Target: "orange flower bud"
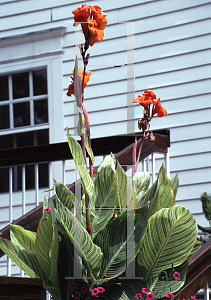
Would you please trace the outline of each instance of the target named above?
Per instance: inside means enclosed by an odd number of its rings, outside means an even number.
[[[87,81],[88,82],[92,73],[91,71],[85,71],[84,85],[84,89],[87,85]],[[68,89],[67,96],[72,96],[74,93],[74,82],[72,81],[73,82],[69,85]],[[78,74],[80,82],[81,83],[82,83],[84,70],[82,67],[78,69]],[[74,72],[73,69],[72,72]]]

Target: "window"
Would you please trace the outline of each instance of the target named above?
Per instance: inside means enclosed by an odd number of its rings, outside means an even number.
[[[42,68],[40,69],[32,70],[23,72],[0,76],[0,150],[38,145],[49,144],[49,129],[45,127],[48,125],[48,103],[47,80],[47,68]],[[39,186],[40,188],[48,186],[49,168],[47,163],[38,164],[39,178]],[[32,164],[25,167],[26,180],[25,184],[27,189],[35,189],[35,166]],[[13,191],[18,191],[22,189],[22,166],[13,166]],[[3,183],[0,187],[0,193],[9,191],[9,168],[0,168],[0,178],[3,178]],[[35,130],[31,130],[33,126]]]
[[[11,129],[19,127],[48,123],[48,112],[47,89],[47,69],[34,70],[27,72],[12,74],[4,76],[0,76],[0,88],[1,92],[0,97],[0,129]]]

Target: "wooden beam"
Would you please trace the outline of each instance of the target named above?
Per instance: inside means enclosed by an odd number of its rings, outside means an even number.
[[[28,278],[16,277],[0,276],[0,299],[9,299],[13,300],[15,299],[22,300],[43,299],[43,297],[41,297],[41,292],[43,289],[43,280],[39,278]]]

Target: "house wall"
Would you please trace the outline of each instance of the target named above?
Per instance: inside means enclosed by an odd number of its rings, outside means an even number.
[[[136,104],[131,116],[129,104],[133,107],[132,101],[146,89],[153,90],[169,113],[162,118],[154,117],[151,123],[150,129],[170,129],[171,135],[171,146],[169,150],[170,162],[170,178],[178,172],[180,184],[176,200],[178,205],[184,205],[196,218],[198,223],[203,226],[209,226],[204,217],[200,200],[200,194],[206,191],[211,194],[211,67],[210,63],[211,51],[211,5],[209,0],[170,0],[155,1],[133,0],[129,2],[125,0],[102,0],[100,1],[86,1],[90,5],[100,5],[107,15],[108,23],[103,41],[96,43],[89,49],[90,55],[88,70],[92,71],[89,83],[85,90],[85,104],[89,114],[92,138],[97,137],[128,133],[129,118],[134,121],[132,126],[137,132],[137,119],[142,117],[142,107]],[[83,36],[78,28],[73,27],[73,19],[72,10],[84,3],[80,1],[52,0],[0,1],[0,75],[18,68],[29,68],[34,64],[44,63],[48,65],[49,85],[49,111],[50,143],[66,141],[66,125],[70,128],[71,134],[76,135],[77,115],[75,107],[74,97],[67,97],[66,93],[70,80],[70,73],[74,66],[74,58],[79,49],[74,45],[83,41]],[[73,177],[73,167],[67,164],[66,183],[70,183]],[[37,36],[36,42],[21,35],[17,44],[17,35],[29,34]],[[54,37],[51,31],[47,39],[45,31],[51,29],[61,32]],[[135,92],[131,91],[128,81],[135,85]],[[157,158],[156,167],[158,172],[161,161]],[[132,26],[134,27],[134,34],[130,34]],[[53,171],[56,175],[56,166]]]

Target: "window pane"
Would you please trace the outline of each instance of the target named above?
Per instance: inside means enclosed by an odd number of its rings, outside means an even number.
[[[22,167],[20,166],[15,166],[11,169],[13,169],[13,190],[14,192],[19,191],[23,190],[22,189]]]
[[[9,114],[9,105],[3,105],[5,106],[0,106],[0,129],[5,129],[10,127]]]
[[[26,187],[27,191],[29,189],[34,189],[35,187],[35,169],[34,165],[26,165],[25,168],[26,183]]]
[[[49,144],[49,130],[47,129],[43,130],[41,130],[37,131],[37,145],[42,145]]]
[[[6,149],[13,148],[13,135],[7,135],[3,136],[0,136],[0,150]]]
[[[1,180],[0,189],[0,193],[8,192],[9,190],[9,168],[0,168],[0,176]]]
[[[33,71],[33,92],[34,96],[40,95],[47,94],[47,70],[45,69],[41,69],[43,70],[39,70]]]
[[[39,171],[39,187],[41,188],[45,188],[49,186],[49,172],[48,163],[43,163],[38,165]]]
[[[23,132],[25,133],[21,133],[17,134],[16,141],[17,139],[17,147],[22,147],[33,146],[34,144],[34,132]]]
[[[0,79],[0,101],[10,100],[9,99],[8,83],[8,76],[1,76]]]
[[[30,107],[29,102],[22,102],[24,103],[20,103],[14,104],[13,109],[14,107],[14,127],[18,127],[23,126],[30,125]]]
[[[36,124],[47,123],[48,121],[48,108],[47,99],[43,99],[45,100],[38,100],[34,101],[34,123]]]
[[[25,97],[29,97],[29,74],[28,72],[24,72],[26,73],[16,74],[12,75],[13,89],[13,99],[23,98]]]

